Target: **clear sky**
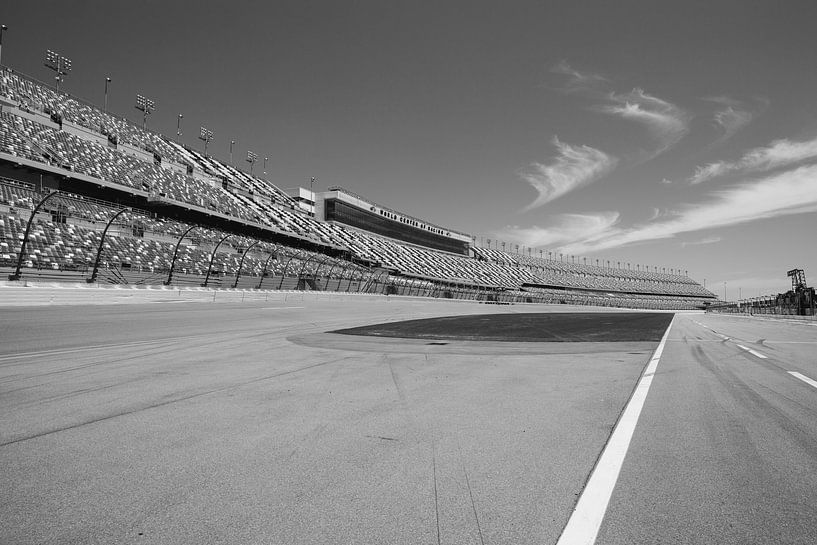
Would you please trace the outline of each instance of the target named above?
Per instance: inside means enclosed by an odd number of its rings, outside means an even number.
[[[477,237],[587,259],[681,269],[723,298],[725,282],[729,299],[787,290],[787,269],[804,268],[810,285],[817,284],[817,83],[816,1],[493,1],[229,1],[7,0],[0,11],[0,22],[10,27],[3,35],[2,63],[48,82],[54,76],[42,65],[46,48],[72,58],[73,68],[64,89],[101,106],[106,75],[110,77],[109,110],[138,121],[134,95],[141,93],[157,102],[149,127],[174,136],[178,113],[183,113],[183,143],[200,148],[199,125],[216,133],[209,150],[226,161],[232,139],[237,162],[250,150],[268,158],[268,178],[280,187],[307,186],[310,176],[318,177],[316,190],[338,184],[382,204]]]

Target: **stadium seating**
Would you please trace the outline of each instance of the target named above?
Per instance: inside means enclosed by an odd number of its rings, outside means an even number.
[[[390,273],[376,282],[390,293],[431,295],[446,285],[446,293],[461,294],[469,286],[477,297],[497,296],[519,301],[562,302],[649,308],[694,308],[714,296],[691,279],[681,275],[568,263],[488,248],[472,247],[473,257],[451,254],[400,242],[335,223],[322,222],[300,211],[295,202],[274,184],[229,165],[5,69],[0,69],[0,95],[13,106],[4,108],[0,118],[0,153],[82,174],[126,190],[157,197],[191,209],[212,211],[256,229],[264,225],[271,241],[282,235],[293,235],[327,247],[346,249],[354,260],[374,264]],[[362,281],[367,271],[346,261],[232,233],[212,256],[215,245],[228,233],[202,226],[194,230],[181,244],[174,268],[180,274],[220,278],[239,275],[280,277],[279,286],[284,284],[283,276],[312,277],[312,289],[341,288],[342,279]],[[85,270],[93,264],[103,228],[117,207],[107,203],[67,194],[54,199],[53,205],[37,217],[22,260],[28,269]],[[106,269],[157,274],[169,271],[176,242],[188,224],[136,211],[123,214],[105,239],[100,263]],[[29,185],[11,180],[0,180],[0,266],[17,262],[26,221],[41,196]],[[55,119],[86,128],[86,132],[65,130],[55,123]],[[142,155],[131,153],[123,144],[145,151]]]

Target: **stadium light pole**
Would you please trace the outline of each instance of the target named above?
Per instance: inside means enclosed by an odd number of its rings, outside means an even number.
[[[254,165],[258,158],[258,156],[255,152],[249,151],[248,150],[246,161],[250,163],[251,167],[250,172],[252,176]]]
[[[200,134],[198,138],[204,142],[204,152],[205,158],[207,155],[207,149],[209,142],[213,139],[214,133],[202,126],[200,128]]]
[[[267,173],[266,169],[268,160],[268,157],[264,157],[264,161],[263,172],[264,177],[266,178]]]
[[[72,63],[70,59],[58,53],[51,50],[47,50],[44,65],[48,68],[55,71],[56,75],[55,79],[56,83],[56,89],[59,93],[60,84],[62,80],[62,76],[67,76],[72,68]]]
[[[179,113],[177,117],[177,136],[181,136],[182,134],[181,125],[181,121],[183,118],[183,114]]]
[[[236,142],[234,141],[236,140],[231,140],[230,145],[230,164],[232,167],[233,163],[233,148]]]
[[[104,102],[104,107],[103,111],[107,114],[108,106],[108,95],[109,85],[112,81],[111,77],[106,77],[105,80]]]
[[[9,29],[8,28],[5,24],[1,25],[0,26],[0,66],[2,66],[2,40],[3,32]]]
[[[142,129],[146,130],[147,116],[155,110],[155,102],[151,99],[145,97],[137,93],[135,109],[139,110],[143,112],[143,120]]]

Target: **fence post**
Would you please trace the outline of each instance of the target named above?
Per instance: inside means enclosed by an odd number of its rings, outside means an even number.
[[[175,263],[180,245],[182,241],[196,226],[194,225],[188,228],[179,238],[175,247],[167,280],[163,283],[166,285],[170,285],[172,281],[173,272],[174,272]]]
[[[336,257],[336,261],[333,264],[328,273],[326,281],[324,285],[324,291],[328,290],[328,285],[331,278],[331,274],[333,273],[339,262],[339,261]]]
[[[245,258],[250,249],[251,249],[255,246],[260,243],[260,241],[256,241],[247,248],[242,255],[236,275],[235,281],[233,287],[235,289],[238,283]]]
[[[277,257],[277,247],[276,245],[276,250],[270,253],[265,263],[257,289],[259,289],[260,290],[267,271],[268,264],[271,259]]]
[[[224,241],[231,236],[231,234],[228,234],[221,238],[221,239],[217,244],[213,250],[209,264],[208,269],[205,280],[202,286],[206,288],[208,284],[209,278],[214,260],[217,250]]]
[[[289,266],[291,262],[296,256],[300,256],[301,252],[300,250],[296,250],[296,253],[290,256],[290,258],[287,262],[282,273],[282,277],[280,281],[278,289],[282,289],[282,286],[288,270]]]
[[[102,233],[91,277],[86,280],[87,283],[95,283],[98,272],[98,268],[104,244],[104,240],[107,233],[114,220],[122,214],[131,209],[123,208],[114,215],[107,223]]]
[[[15,272],[11,275],[9,275],[8,280],[15,281],[21,279],[21,271],[22,263],[32,223],[36,214],[49,199],[59,194],[59,191],[54,190],[43,198],[36,206],[32,212],[28,221],[19,253],[18,260]]]

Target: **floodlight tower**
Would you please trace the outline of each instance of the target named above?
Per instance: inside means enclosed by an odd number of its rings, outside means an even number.
[[[265,179],[267,174],[266,170],[268,159],[268,157],[264,157],[264,161],[263,174],[265,177]]]
[[[61,80],[62,82],[63,77],[68,75],[72,68],[72,64],[71,60],[52,50],[47,50],[44,65],[48,68],[55,71],[56,90],[59,91]]]
[[[108,105],[108,93],[109,85],[112,81],[111,77],[106,77],[105,80],[104,102],[104,107],[103,111],[107,113]]]
[[[200,129],[200,134],[198,138],[204,142],[204,152],[205,158],[207,155],[207,147],[210,141],[213,139],[214,133],[208,129],[202,126]]]
[[[181,125],[181,121],[183,118],[183,114],[179,113],[177,117],[177,136],[181,136],[182,134]]]
[[[234,141],[236,140],[231,140],[230,145],[230,165],[233,166],[233,148],[236,142]]]
[[[147,116],[152,113],[155,109],[155,102],[151,99],[145,97],[141,95],[137,94],[135,108],[143,112],[143,121],[142,130],[146,129]]]
[[[254,164],[257,160],[258,159],[258,155],[254,152],[250,151],[248,151],[246,161],[250,163],[251,167],[251,175],[252,175]]]
[[[0,25],[0,66],[2,66],[2,36],[4,31],[8,30],[7,26],[3,24],[4,25]]]

